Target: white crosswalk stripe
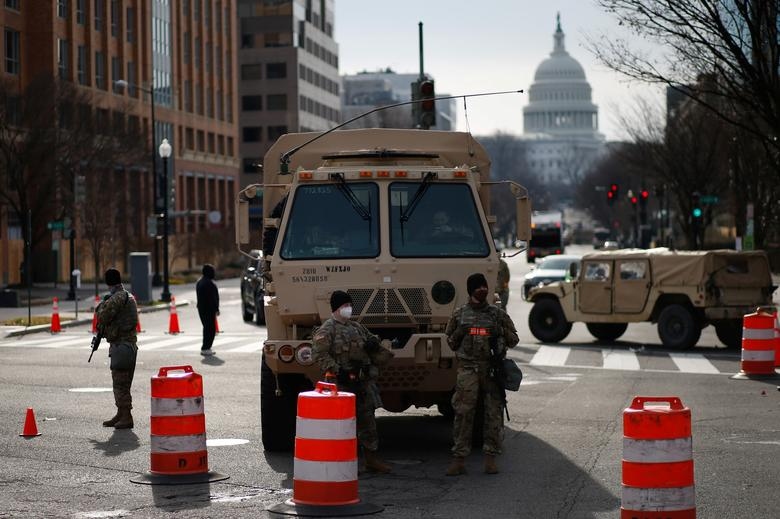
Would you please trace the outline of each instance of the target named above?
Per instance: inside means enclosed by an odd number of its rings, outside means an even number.
[[[603,366],[606,369],[627,370],[631,371],[640,370],[639,360],[634,352],[624,350],[606,349],[602,350]]]
[[[0,340],[0,347],[74,349],[89,349],[91,342],[92,334],[77,335],[67,336],[33,336]],[[202,334],[182,334],[173,336],[165,334],[138,334],[138,344],[140,352],[151,351],[185,351],[198,352],[202,344]],[[219,354],[224,353],[247,353],[260,352],[267,335],[263,329],[256,334],[228,335],[218,335],[215,339],[212,349]]]
[[[706,358],[701,355],[686,353],[669,353],[669,356],[674,362],[681,372],[692,373],[720,373],[720,371]]]
[[[571,350],[568,348],[554,347],[542,345],[529,363],[532,365],[557,366],[564,366]]]

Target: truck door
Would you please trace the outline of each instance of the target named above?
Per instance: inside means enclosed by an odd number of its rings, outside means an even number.
[[[580,287],[580,311],[584,313],[596,313],[601,314],[610,313],[612,309],[612,274],[613,260],[594,260],[584,261]]]
[[[616,274],[614,278],[614,313],[640,313],[646,305],[650,287],[649,276],[649,259],[626,259],[615,261],[615,268]]]

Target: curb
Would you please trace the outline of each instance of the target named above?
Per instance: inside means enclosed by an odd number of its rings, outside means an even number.
[[[48,324],[31,326],[20,330],[15,330],[7,333],[4,337],[13,337],[42,332],[49,332],[52,325]],[[62,321],[61,328],[73,327],[85,324],[91,324],[93,317]],[[138,308],[138,313],[150,313],[165,310],[169,310],[170,304],[166,303],[157,305]],[[181,302],[177,301],[175,306],[187,306],[190,304],[189,300],[182,300]]]

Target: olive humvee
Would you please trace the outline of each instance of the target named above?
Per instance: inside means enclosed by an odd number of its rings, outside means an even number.
[[[570,280],[532,289],[527,299],[534,304],[529,316],[529,327],[534,337],[544,342],[559,342],[567,336],[574,322],[585,322],[590,333],[601,341],[613,341],[620,337],[632,322],[657,322],[659,337],[665,347],[682,349],[696,346],[703,328],[710,324],[714,326],[719,340],[728,347],[737,348],[741,343],[742,317],[760,306],[771,304],[774,289],[767,254],[761,251],[741,252],[729,250],[695,251],[672,251],[664,248],[646,250],[632,249],[589,253],[583,256],[579,273]]]

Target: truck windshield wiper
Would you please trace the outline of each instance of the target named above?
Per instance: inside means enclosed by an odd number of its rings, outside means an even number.
[[[359,216],[364,220],[371,220],[371,213],[369,209],[365,207],[357,197],[352,189],[347,184],[342,173],[331,174],[331,179],[336,181],[337,188],[342,193]]]
[[[419,202],[427,191],[435,176],[434,172],[427,172],[422,182],[418,188],[408,206],[405,208],[400,217],[400,221],[402,225],[408,221]]]

